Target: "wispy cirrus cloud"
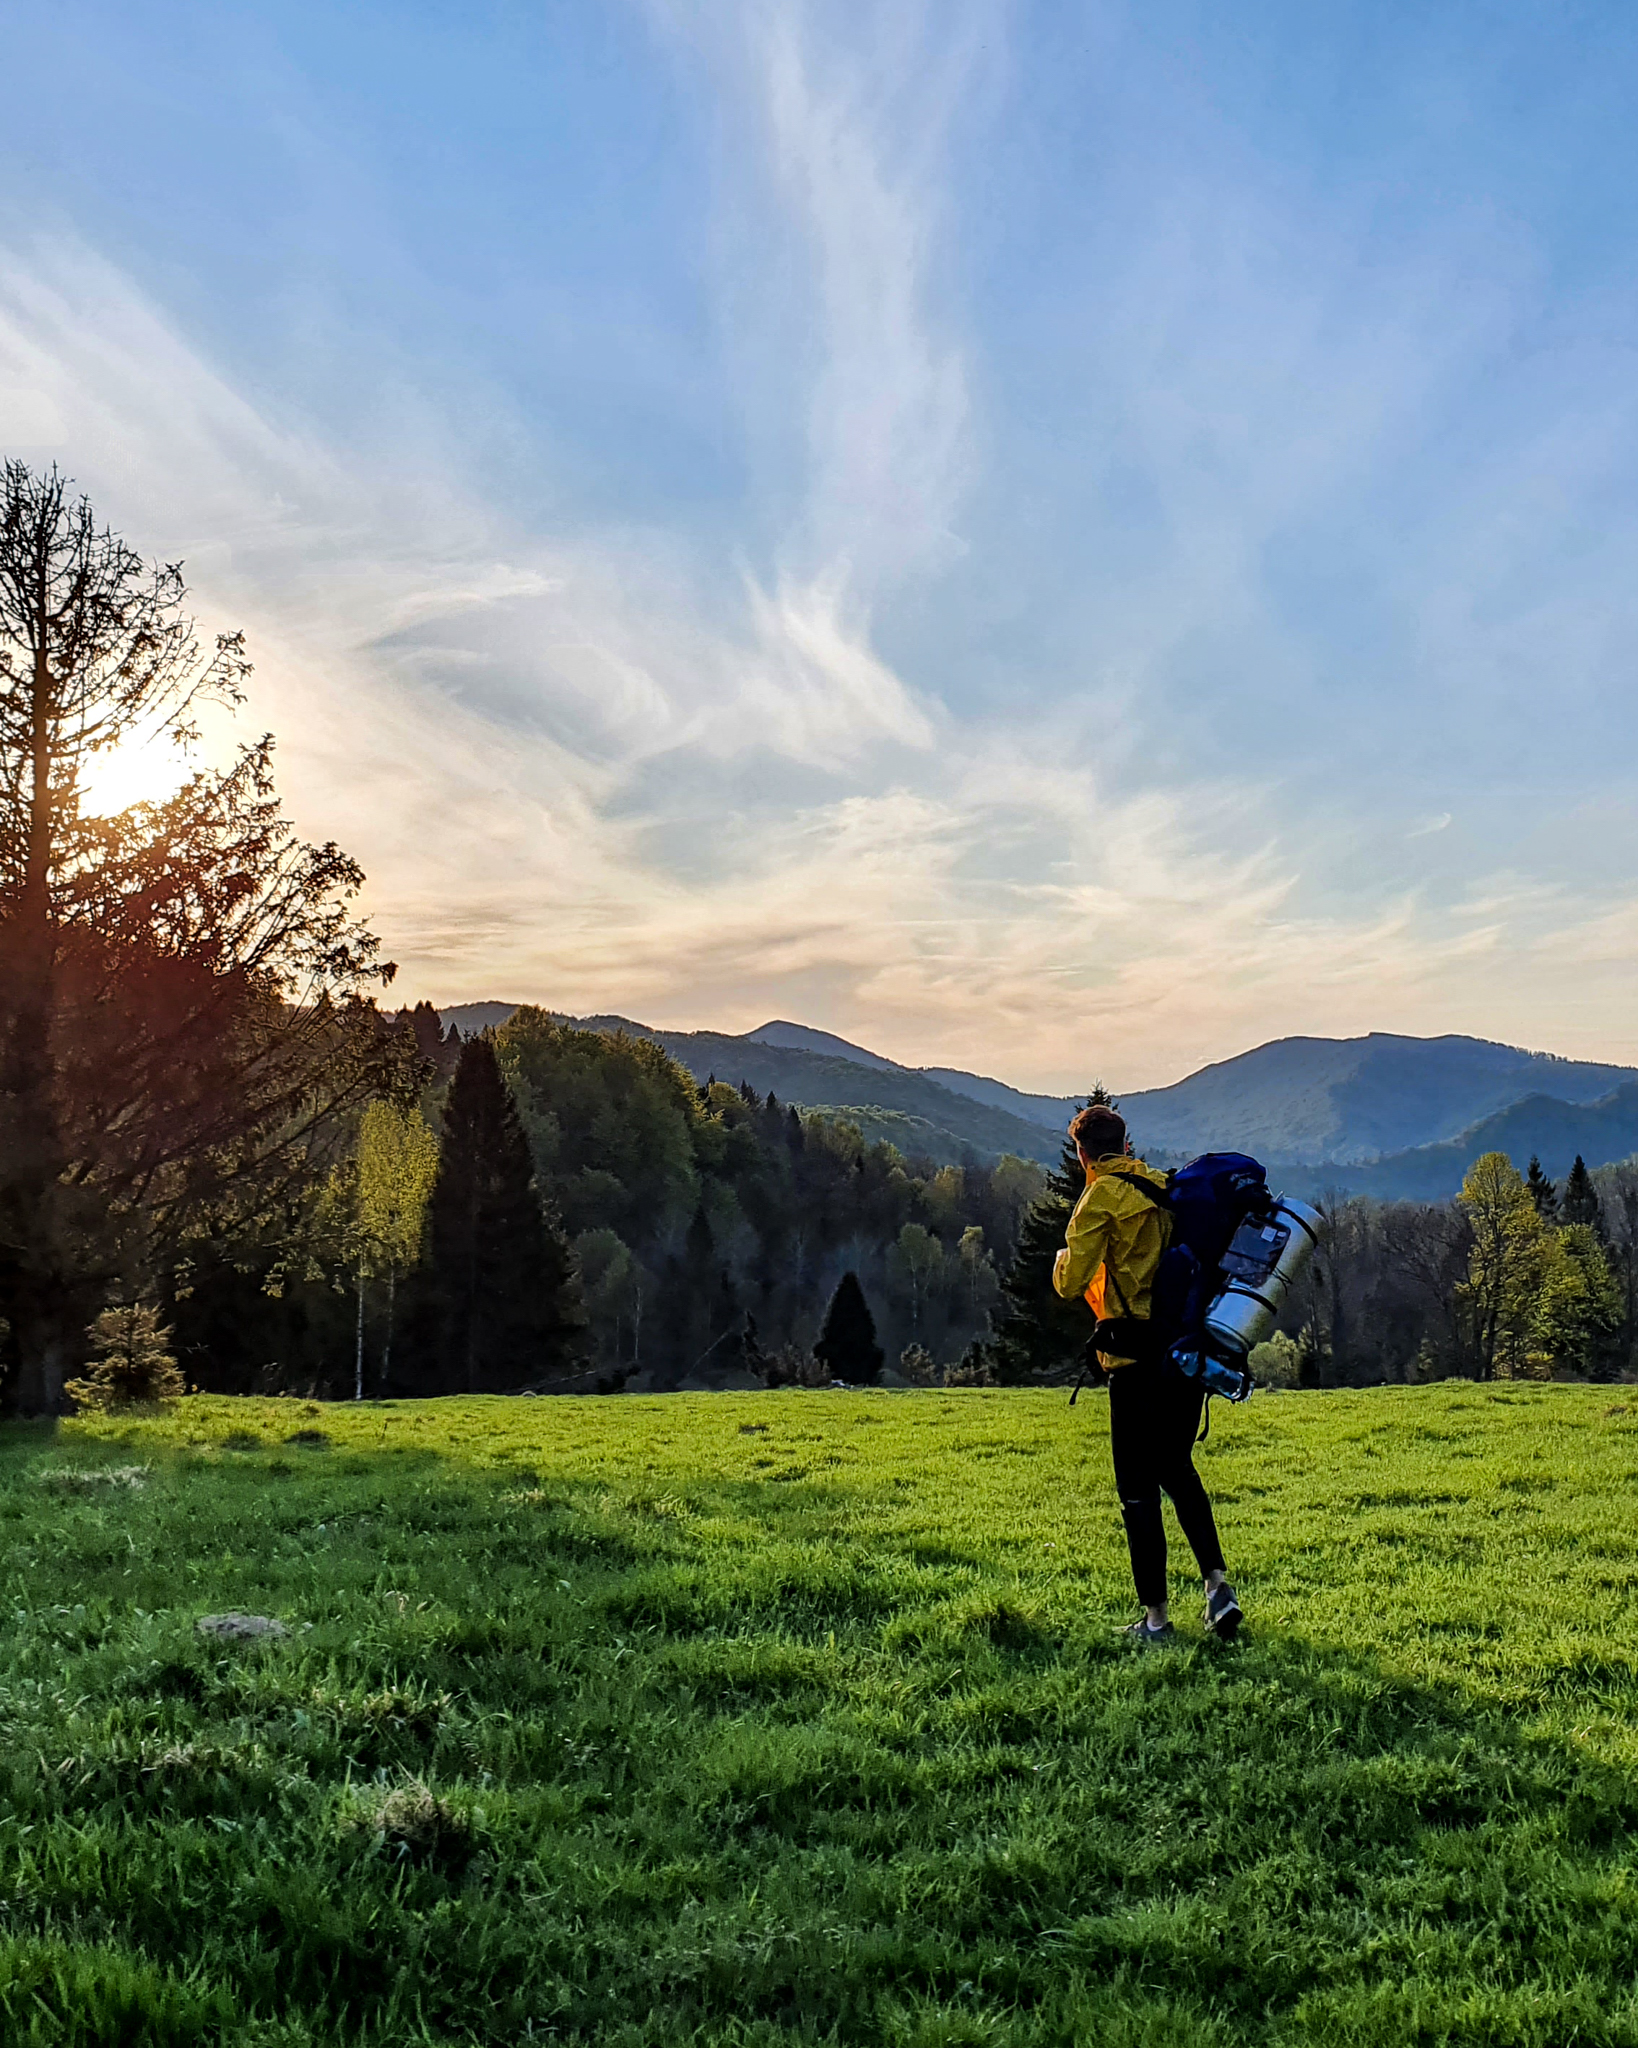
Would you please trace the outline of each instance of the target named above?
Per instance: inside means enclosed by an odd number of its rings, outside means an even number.
[[[304,829],[348,843],[371,871],[370,904],[414,996],[535,998],[557,1007],[744,1028],[779,1013],[833,1026],[905,1059],[984,1067],[1026,1084],[1143,1086],[1280,1032],[1463,1028],[1577,1051],[1618,1053],[1633,990],[1630,888],[1565,889],[1425,824],[1407,866],[1346,889],[1365,830],[1336,779],[1309,802],[1291,779],[1293,681],[1313,672],[1267,573],[1272,545],[1351,485],[1501,315],[1482,293],[1453,324],[1438,276],[1397,273],[1369,318],[1249,201],[1192,187],[1165,232],[1083,279],[1069,320],[1076,372],[1100,397],[1084,460],[1111,493],[1096,523],[1083,671],[1049,692],[1026,674],[963,698],[936,662],[891,655],[893,607],[944,592],[964,561],[996,428],[978,399],[978,331],[960,290],[955,143],[988,85],[1008,17],[996,7],[655,4],[667,48],[718,110],[720,219],[711,286],[747,457],[742,533],[710,547],[681,520],[579,509],[569,493],[526,515],[417,407],[366,446],[238,385],[152,297],[82,243],[22,244],[0,261],[0,419],[11,450],[65,463],[139,545],[187,563],[206,623],[247,627],[258,664],[251,715],[281,733],[284,785]],[[1236,698],[1246,743],[1210,762],[1178,745],[1198,649],[1209,642],[1255,669]],[[1117,471],[1167,543],[1142,554],[1121,527]],[[1474,602],[1457,592],[1422,616],[1458,657]],[[1306,382],[1325,389],[1305,416],[1289,400]],[[1409,836],[1397,813],[1379,825],[1396,850]]]

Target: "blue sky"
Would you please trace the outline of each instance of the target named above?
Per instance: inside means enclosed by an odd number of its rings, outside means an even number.
[[[259,665],[248,722],[275,728],[298,823],[357,851],[407,996],[516,998],[736,1029],[782,1014],[839,1030],[904,1059],[978,1066],[1030,1085],[1145,1085],[1286,1032],[1467,1031],[1564,1052],[1638,1061],[1638,875],[1632,687],[1638,643],[1637,15],[1610,6],[1263,7],[603,1],[504,7],[60,6],[8,26],[9,114],[0,147],[0,423],[7,452],[62,462],[140,546],[186,560],[203,623],[246,627]]]

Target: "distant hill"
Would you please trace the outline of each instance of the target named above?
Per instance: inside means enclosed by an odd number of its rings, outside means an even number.
[[[937,1165],[964,1165],[976,1156],[987,1164],[996,1156],[950,1131],[923,1118],[870,1105],[826,1104],[801,1104],[803,1114],[855,1125],[866,1143],[889,1142],[908,1159],[930,1160]],[[1019,1152],[1018,1156],[1040,1159],[1040,1154]]]
[[[696,1078],[748,1083],[759,1091],[807,1107],[862,1105],[920,1120],[961,1147],[989,1160],[1006,1152],[1055,1164],[1063,1133],[955,1093],[915,1071],[884,1062],[876,1067],[831,1053],[767,1043],[754,1036],[653,1030],[644,1033],[666,1047]]]
[[[1408,1149],[1369,1162],[1310,1168],[1281,1176],[1285,1192],[1314,1194],[1331,1191],[1393,1199],[1437,1201],[1458,1194],[1469,1166],[1486,1152],[1503,1151],[1522,1169],[1532,1154],[1539,1157],[1548,1176],[1561,1182],[1579,1153],[1591,1167],[1608,1164],[1638,1155],[1638,1080],[1633,1080],[1591,1105],[1534,1094],[1480,1121],[1455,1140]]]
[[[830,1033],[810,1027],[776,1019],[743,1036],[750,1041],[787,1050],[804,1051],[845,1060],[877,1070],[912,1071],[887,1058]]]
[[[1467,1037],[1411,1038],[1386,1033],[1352,1039],[1285,1038],[1205,1068],[1170,1087],[1122,1096],[1122,1109],[1141,1144],[1172,1151],[1245,1149],[1271,1163],[1356,1164],[1460,1137],[1481,1120],[1538,1093],[1568,1104],[1591,1104],[1638,1076],[1636,1069],[1571,1061]]]
[[[1083,1098],[1029,1094],[997,1080],[959,1070],[937,1067],[909,1068],[830,1033],[785,1021],[774,1021],[745,1035],[762,1043],[835,1055],[874,1069],[917,1074],[960,1096],[1006,1112],[1059,1134]]]
[[[445,1007],[438,1011],[445,1028],[452,1024],[458,1027],[463,1038],[477,1035],[487,1029],[496,1029],[513,1014],[518,1005],[504,1002],[476,1002]]]

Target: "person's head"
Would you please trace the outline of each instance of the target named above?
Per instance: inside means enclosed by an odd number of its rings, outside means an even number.
[[[1079,1110],[1068,1125],[1068,1134],[1075,1143],[1083,1163],[1090,1163],[1104,1157],[1124,1154],[1127,1146],[1127,1129],[1123,1118],[1111,1106],[1092,1105]]]

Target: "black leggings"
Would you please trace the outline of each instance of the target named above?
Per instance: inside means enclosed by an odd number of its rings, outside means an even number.
[[[1146,1606],[1159,1606],[1167,1601],[1167,1547],[1160,1500],[1162,1489],[1169,1496],[1203,1577],[1225,1566],[1210,1502],[1192,1461],[1192,1448],[1199,1427],[1204,1391],[1199,1382],[1182,1374],[1169,1360],[1124,1364],[1109,1372],[1111,1445],[1115,1475],[1138,1598]]]

